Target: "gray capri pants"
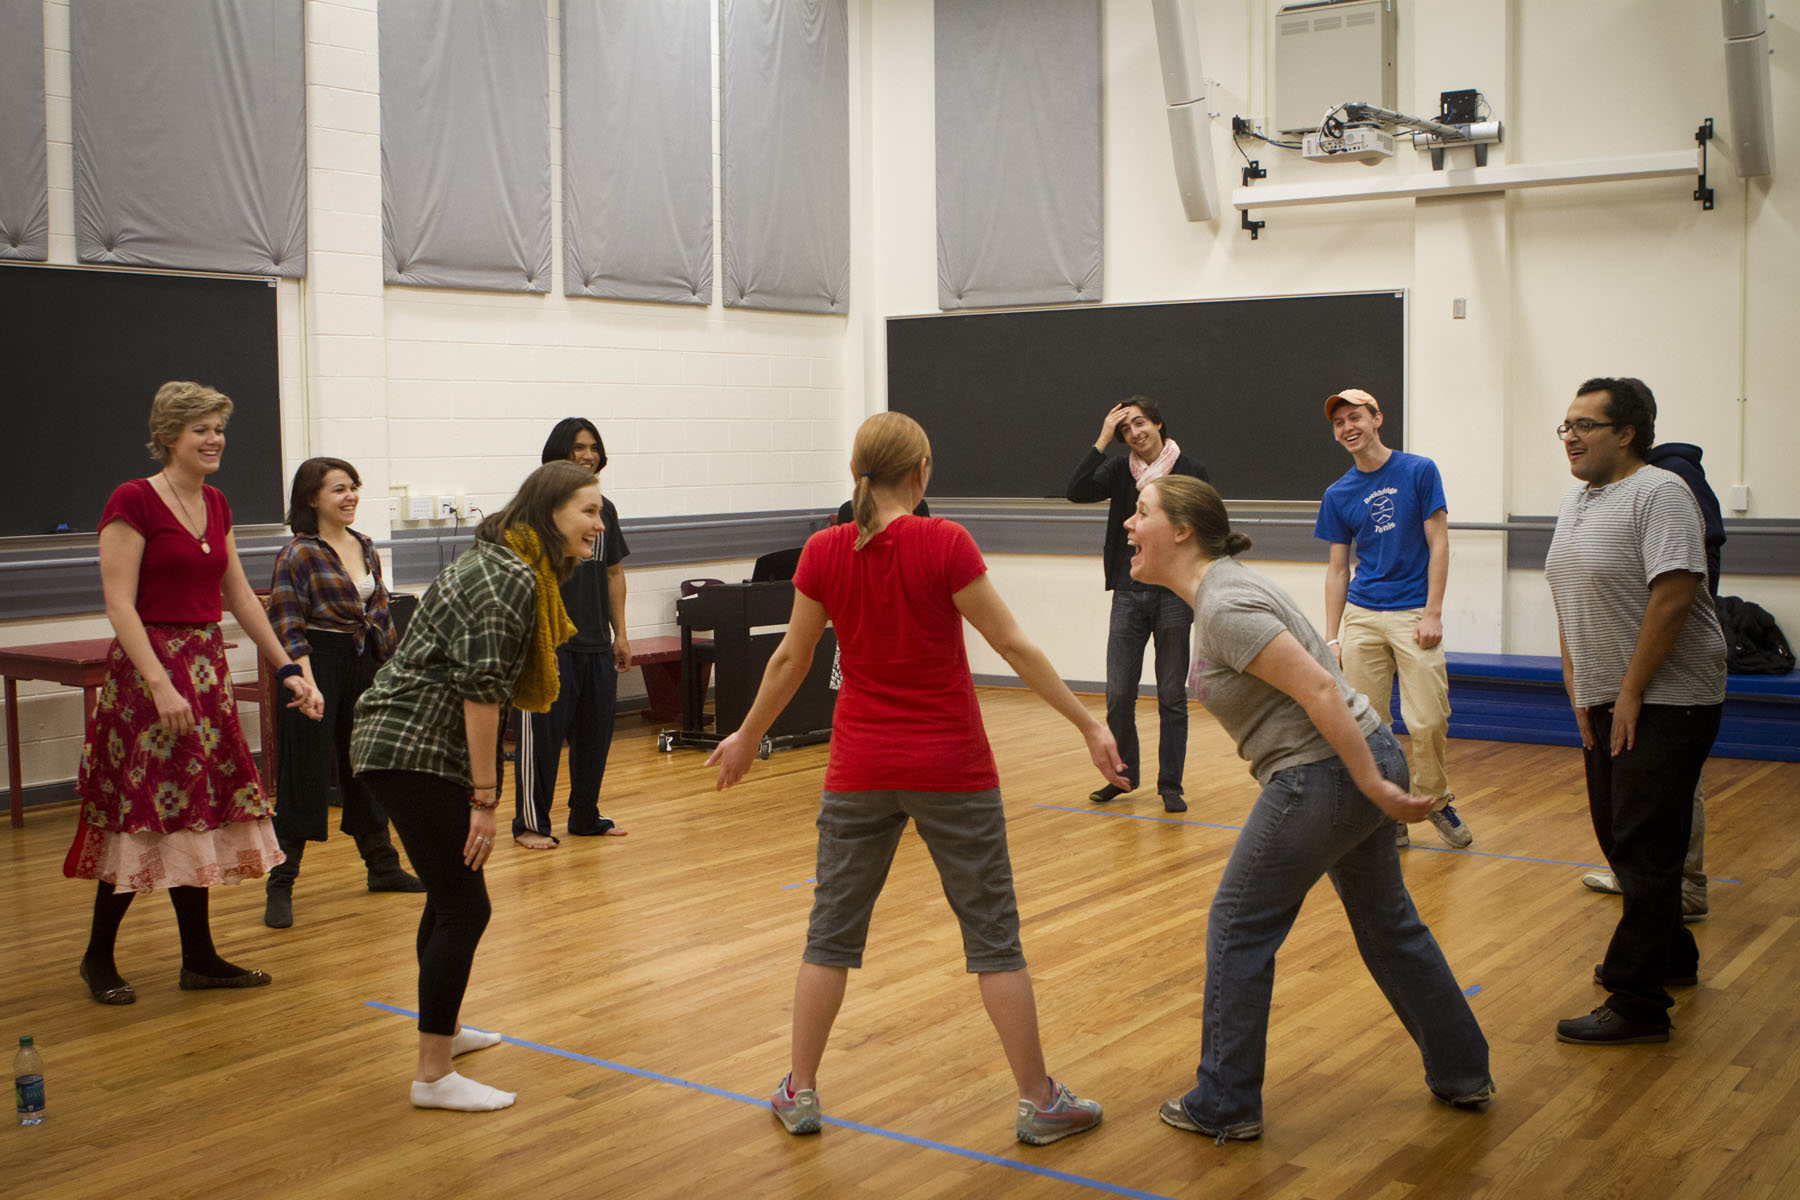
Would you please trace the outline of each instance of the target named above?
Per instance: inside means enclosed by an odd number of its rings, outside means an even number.
[[[1021,970],[1026,966],[1019,937],[1019,920],[1005,833],[1005,819],[998,788],[976,792],[940,793],[902,790],[822,793],[818,819],[817,882],[803,961],[824,966],[861,967],[873,905],[885,882],[901,836],[909,818],[915,822],[939,872],[944,893],[960,924],[969,973]]]

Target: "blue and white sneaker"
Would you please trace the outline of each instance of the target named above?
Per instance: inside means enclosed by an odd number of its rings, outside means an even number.
[[[1472,834],[1466,825],[1460,818],[1450,801],[1454,799],[1453,793],[1444,796],[1445,804],[1427,815],[1443,841],[1451,847],[1460,849],[1468,847],[1472,842]]]

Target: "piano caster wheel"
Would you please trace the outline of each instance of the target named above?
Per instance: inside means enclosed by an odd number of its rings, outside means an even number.
[[[667,731],[660,731],[657,736],[657,749],[661,752],[672,752],[673,748],[673,736],[671,732]]]
[[[771,739],[765,736],[759,743],[758,748],[758,758],[766,760],[771,756],[773,748],[773,744]]]

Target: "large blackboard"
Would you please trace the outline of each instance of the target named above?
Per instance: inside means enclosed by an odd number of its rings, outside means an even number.
[[[1362,387],[1379,399],[1385,419],[1382,438],[1391,448],[1404,446],[1405,315],[1403,293],[1385,292],[1145,305],[1094,306],[897,318],[888,320],[888,407],[919,419],[932,440],[934,497],[1059,498],[1085,449],[1093,444],[1108,408],[1135,393],[1159,402],[1169,435],[1203,464],[1227,501],[1314,501],[1351,465],[1348,454],[1332,440],[1322,409],[1324,398],[1345,387]]]
[[[169,380],[193,380],[215,387],[234,401],[222,467],[207,481],[225,491],[237,525],[280,522],[286,494],[282,473],[276,299],[272,281],[33,266],[0,265],[0,346],[5,356],[0,385],[6,395],[4,429],[6,470],[0,472],[0,537],[94,530],[107,498],[119,483],[157,470],[147,451],[149,410],[158,386]]]

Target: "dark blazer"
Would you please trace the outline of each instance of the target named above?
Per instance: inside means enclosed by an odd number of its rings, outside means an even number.
[[[1123,524],[1136,509],[1138,490],[1129,468],[1129,453],[1110,457],[1090,446],[1075,470],[1066,489],[1066,499],[1078,503],[1094,503],[1104,500],[1110,501],[1103,553],[1103,562],[1107,590],[1144,590],[1146,586],[1131,579],[1129,572],[1130,553]],[[1188,476],[1211,482],[1203,464],[1184,451],[1177,456],[1170,474]]]

